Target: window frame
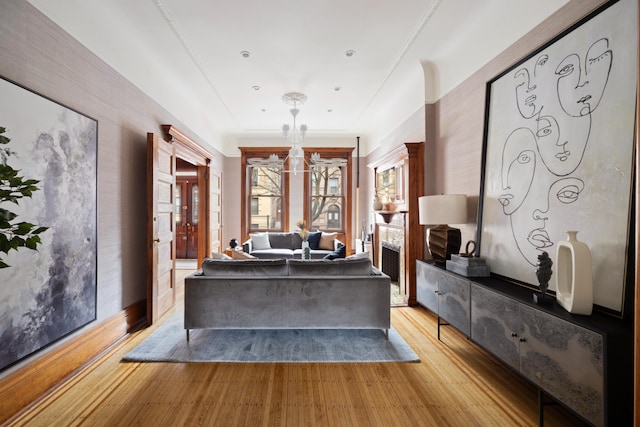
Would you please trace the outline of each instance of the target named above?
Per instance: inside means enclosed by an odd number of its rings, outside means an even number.
[[[251,229],[251,196],[249,187],[253,182],[250,165],[247,160],[255,158],[262,158],[266,159],[273,154],[277,154],[280,158],[284,160],[288,154],[289,148],[285,147],[239,147],[241,154],[241,233],[243,237],[243,241],[249,238],[249,233],[263,231],[286,231],[288,227],[289,221],[290,202],[289,197],[289,173],[282,173],[281,210],[281,227],[277,229]],[[284,164],[284,169],[288,169],[288,164]]]
[[[352,208],[353,204],[352,187],[352,153],[354,148],[345,147],[321,148],[304,147],[304,154],[305,160],[309,165],[311,162],[311,155],[314,153],[319,153],[321,158],[333,158],[346,160],[346,164],[344,167],[342,179],[343,181],[343,192],[342,197],[344,201],[342,208],[342,227],[340,230],[332,229],[328,231],[338,233],[338,237],[347,247],[347,252],[350,253],[352,232]],[[313,195],[311,188],[311,173],[304,173],[303,208],[303,215],[308,224],[312,224],[311,211],[311,204]]]

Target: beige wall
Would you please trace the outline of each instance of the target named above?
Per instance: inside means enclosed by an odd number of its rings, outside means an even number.
[[[124,308],[146,297],[146,132],[161,134],[160,124],[173,124],[188,133],[175,118],[45,17],[24,0],[0,0],[0,75],[96,119],[98,123],[98,271],[97,277],[98,321],[120,312]],[[222,170],[222,155],[214,161],[213,167]]]
[[[427,104],[425,108],[407,119],[395,132],[379,144],[377,150],[369,155],[368,162],[375,160],[382,154],[404,142],[425,140],[425,194],[463,193],[469,195],[469,223],[461,228],[463,233],[462,241],[475,240],[478,198],[479,194],[485,107],[485,88],[487,82],[605,2],[601,0],[572,0],[557,12],[503,52],[434,104]],[[424,126],[424,139],[414,139],[421,135],[416,129],[416,123],[421,122]]]

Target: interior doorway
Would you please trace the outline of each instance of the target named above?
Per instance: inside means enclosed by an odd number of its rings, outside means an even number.
[[[176,165],[175,217],[176,227],[176,256],[177,260],[197,260],[198,256],[198,234],[199,212],[199,193],[197,167],[186,161],[180,158],[176,158]]]

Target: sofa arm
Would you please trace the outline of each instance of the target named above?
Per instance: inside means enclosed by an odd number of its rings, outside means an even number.
[[[251,239],[249,239],[243,243],[242,246],[244,252],[250,254],[252,251],[252,243]]]

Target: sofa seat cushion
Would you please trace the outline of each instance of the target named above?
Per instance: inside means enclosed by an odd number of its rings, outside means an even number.
[[[272,259],[291,258],[294,256],[294,252],[292,249],[278,248],[270,248],[272,249],[257,250],[253,250],[250,255],[254,256],[260,259]]]
[[[359,276],[372,274],[372,264],[370,259],[366,258],[346,259],[347,258],[331,260],[322,259],[302,260],[294,258],[287,260],[290,276],[300,275],[301,276],[317,276],[321,277],[328,276]]]
[[[245,276],[249,277],[254,276],[285,276],[289,273],[286,259],[278,259],[233,259],[229,260],[205,259],[202,264],[202,272],[204,276]]]

